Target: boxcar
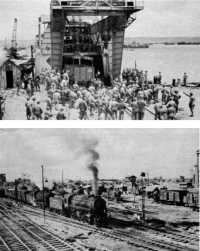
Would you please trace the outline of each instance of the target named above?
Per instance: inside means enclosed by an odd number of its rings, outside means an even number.
[[[49,204],[50,210],[54,211],[58,213],[62,213],[64,209],[64,198],[60,196],[53,196],[55,197],[50,197],[49,202]]]
[[[26,195],[27,191],[25,190],[18,190],[17,193],[17,199],[18,201],[26,203]]]
[[[26,203],[27,203],[33,206],[36,206],[35,194],[36,193],[32,191],[28,191],[26,194]]]
[[[14,188],[5,188],[5,197],[7,197],[11,199],[16,199],[16,192]]]
[[[178,189],[174,190],[161,190],[160,193],[160,201],[165,203],[179,205],[184,205],[184,201],[186,196],[187,196],[187,190],[181,190]]]
[[[46,190],[44,192],[44,202],[43,199],[43,191],[39,191],[35,192],[35,199],[36,205],[40,207],[41,208],[43,208],[43,203],[45,207],[48,208],[49,206],[49,199],[51,195],[50,191]]]
[[[199,190],[194,188],[195,189],[191,189],[187,191],[189,192],[187,193],[185,205],[194,209],[195,210],[199,210]]]

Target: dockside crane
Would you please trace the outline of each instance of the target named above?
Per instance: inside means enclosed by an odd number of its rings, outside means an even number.
[[[10,56],[16,58],[17,58],[17,29],[18,19],[16,18],[15,17],[14,22],[12,34],[11,46],[10,51]]]

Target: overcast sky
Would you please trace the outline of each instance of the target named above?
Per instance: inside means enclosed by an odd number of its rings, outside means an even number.
[[[159,36],[163,37],[170,36],[200,36],[200,0],[145,0],[144,7],[146,8],[141,12],[137,14],[137,20],[127,31],[127,36],[143,36],[150,37]],[[42,14],[49,14],[49,4],[50,0],[0,0],[0,39],[10,38],[12,32],[13,20],[15,17],[19,19],[18,34],[19,39],[34,39],[35,35],[37,32],[37,23],[38,17]]]
[[[5,172],[10,179],[21,176],[23,173],[27,174],[35,181],[40,182],[41,178],[41,165],[45,165],[45,174],[50,179],[60,179],[62,167],[64,171],[64,178],[90,178],[93,176],[87,168],[88,155],[84,151],[85,147],[92,146],[100,153],[99,170],[99,178],[122,178],[128,175],[134,174],[138,177],[142,171],[148,172],[150,176],[179,177],[180,175],[191,176],[191,170],[196,162],[196,157],[195,153],[199,146],[198,129],[14,129],[0,130],[0,172]]]

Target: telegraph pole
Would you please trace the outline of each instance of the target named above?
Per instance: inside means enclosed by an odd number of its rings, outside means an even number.
[[[141,174],[142,180],[142,219],[145,220],[145,188],[144,179],[146,175],[143,171]]]
[[[43,211],[44,225],[45,223],[45,201],[44,186],[44,167],[42,164],[41,169],[42,167],[42,189],[43,203]]]
[[[62,170],[62,176],[61,181],[62,179],[62,185],[64,185],[64,181],[63,172],[63,167]]]

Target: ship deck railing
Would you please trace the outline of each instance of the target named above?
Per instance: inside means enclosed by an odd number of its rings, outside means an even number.
[[[98,1],[93,0],[89,1],[85,0],[80,1],[74,0],[54,0],[51,5],[52,9],[70,9],[74,8],[81,9],[89,9],[87,8],[95,9],[93,8],[100,9],[115,9],[119,10],[130,9],[142,9],[144,5],[144,3],[143,1],[133,0],[127,0],[123,1],[115,0],[96,0]]]

